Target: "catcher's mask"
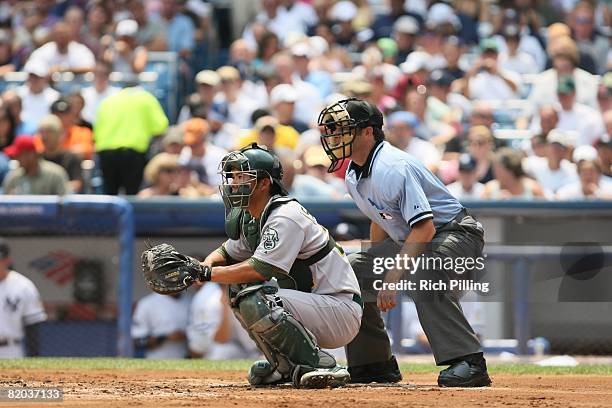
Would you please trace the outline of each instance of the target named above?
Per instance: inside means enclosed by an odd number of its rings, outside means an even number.
[[[367,102],[354,98],[341,100],[326,107],[319,115],[318,122],[321,132],[321,143],[331,162],[327,172],[333,173],[342,167],[346,159],[352,157],[353,145],[358,129],[362,129],[373,125],[371,118],[374,113]],[[381,115],[381,127],[382,125],[382,113]]]
[[[222,182],[219,188],[226,208],[247,208],[258,181],[266,178],[270,179],[272,187],[271,188],[272,194],[288,195],[288,194],[282,183],[283,170],[278,157],[271,153],[264,147],[253,144],[240,150],[231,152],[223,158],[220,164],[220,174],[222,178]]]

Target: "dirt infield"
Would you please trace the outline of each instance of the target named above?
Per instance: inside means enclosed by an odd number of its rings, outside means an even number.
[[[81,369],[9,369],[0,371],[0,386],[62,387],[64,391],[64,402],[37,404],[44,407],[101,407],[110,408],[130,405],[156,408],[194,406],[219,407],[247,407],[256,406],[279,407],[364,407],[375,406],[384,407],[409,406],[414,408],[439,406],[460,407],[466,406],[491,407],[612,407],[612,377],[596,375],[525,375],[493,374],[494,386],[483,389],[442,389],[435,386],[436,373],[412,375],[403,373],[408,382],[398,386],[350,386],[342,389],[310,390],[296,390],[289,387],[280,387],[272,389],[255,389],[247,385],[242,371],[185,371]],[[11,405],[18,407],[33,406],[33,404],[16,403]],[[2,407],[12,404],[0,403]]]

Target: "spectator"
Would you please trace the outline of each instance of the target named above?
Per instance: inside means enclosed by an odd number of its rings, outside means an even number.
[[[71,37],[69,27],[65,22],[59,22],[53,27],[52,40],[34,51],[32,53],[29,59],[32,63],[41,64],[49,73],[60,72],[72,72],[76,74],[81,74],[93,70],[95,63],[95,58],[92,52],[83,44],[74,41]]]
[[[429,95],[427,98],[426,120],[430,121],[447,123],[457,127],[465,113],[471,111],[472,107],[471,102],[461,94],[451,92],[451,86],[453,82],[453,78],[451,74],[444,70],[433,70],[427,79],[428,91]]]
[[[112,71],[116,72],[120,72],[124,74],[138,74],[144,71],[148,59],[146,47],[137,45],[136,39],[136,35],[138,31],[138,24],[135,20],[127,19],[119,22],[116,27],[115,34],[115,40],[111,46],[106,51],[103,57],[105,61],[112,65]]]
[[[227,151],[209,142],[208,137],[210,129],[206,120],[199,118],[193,118],[182,124],[184,135],[184,146],[181,152],[179,161],[183,165],[188,167],[197,173],[199,181],[207,185],[216,187],[221,184],[221,178],[218,172],[219,164],[227,153]]]
[[[84,119],[82,115],[83,110],[85,105],[85,101],[79,90],[68,95],[68,101],[71,107],[71,114],[74,119],[74,124],[77,126],[86,128],[91,131],[93,128],[92,124]]]
[[[607,58],[610,47],[609,38],[599,32],[595,27],[595,22],[594,9],[590,2],[586,1],[579,1],[575,8],[569,16],[569,22],[572,29],[577,46],[580,50],[589,54],[595,62],[595,73],[602,74],[607,70]]]
[[[16,90],[6,90],[2,95],[1,101],[3,105],[5,105],[10,115],[15,123],[15,135],[31,135],[35,134],[37,129],[34,123],[22,121],[22,101]]]
[[[602,114],[608,111],[612,110],[612,70],[603,76],[600,83],[597,96],[598,102],[598,106],[599,110]]]
[[[454,36],[450,36],[445,40],[443,48],[443,54],[445,58],[446,62],[446,67],[443,69],[452,76],[454,80],[460,79],[465,76],[465,72],[460,66],[460,59],[463,54],[463,45],[460,39]]]
[[[143,198],[149,198],[157,196],[163,196],[178,195],[176,179],[179,168],[178,156],[163,152],[153,157],[147,164],[144,170],[144,180],[150,186],[138,192],[138,197]]]
[[[426,117],[427,103],[427,97],[425,87],[417,87],[416,89],[412,89],[407,92],[404,105],[406,110],[414,113],[419,120],[416,130],[416,136],[422,139],[429,141],[435,145],[444,145],[454,138],[457,134],[456,129],[449,125],[440,121],[432,120],[428,121]]]
[[[202,70],[195,75],[196,93],[191,95],[188,99],[188,103],[184,106],[182,108],[179,114],[178,124],[192,117],[198,117],[207,118],[209,112],[211,108],[221,80],[217,72],[210,70]]]
[[[518,27],[513,25],[503,27],[502,32],[502,36],[505,41],[507,50],[500,53],[499,58],[499,65],[501,69],[514,72],[518,74],[534,74],[540,71],[535,59],[529,54],[519,49],[519,45],[521,36]]]
[[[62,124],[62,128],[61,147],[74,153],[85,159],[92,159],[94,148],[92,130],[86,127],[76,125],[76,120],[75,113],[69,100],[65,97],[61,97],[51,105],[51,113],[57,116],[60,120]],[[39,152],[42,151],[42,144],[40,137],[36,137],[35,141]]]
[[[137,351],[144,353],[144,357],[150,359],[175,359],[187,357],[186,329],[188,322],[188,315],[190,298],[185,294],[163,295],[156,293],[152,293],[137,301],[134,312],[131,333]]]
[[[549,132],[557,127],[559,122],[559,114],[556,108],[553,106],[546,105],[539,108],[538,116],[534,117],[531,128],[532,133],[542,135],[544,139],[545,139]]]
[[[495,179],[486,183],[483,198],[488,199],[505,199],[518,198],[528,200],[544,197],[544,192],[538,183],[532,179],[528,178],[523,171],[521,153],[510,148],[505,147],[498,150],[495,155],[493,168],[494,170]]]
[[[193,358],[204,358],[210,360],[219,360],[249,358],[257,354],[255,343],[249,337],[247,332],[243,329],[231,310],[227,297],[227,290],[217,283],[208,282],[203,284],[193,298],[189,313],[189,324],[186,331],[190,355]]]
[[[161,143],[163,152],[174,155],[179,155],[181,151],[184,146],[184,130],[183,126],[178,125],[176,126],[172,126],[168,128],[166,133],[163,137]]]
[[[270,94],[270,107],[271,107],[275,117],[278,119],[280,124],[294,128],[299,134],[309,129],[306,123],[300,121],[294,117],[295,109],[295,104],[299,97],[297,92],[292,85],[286,84],[280,84],[273,88]]]
[[[599,159],[601,163],[601,168],[603,176],[607,177],[612,179],[612,140],[608,134],[606,134],[597,142],[596,147]]]
[[[209,197],[219,192],[218,188],[207,185],[199,181],[198,174],[187,165],[179,163],[179,168],[176,182],[179,196],[185,198],[192,198]]]
[[[42,158],[48,161],[59,165],[66,171],[68,178],[71,191],[75,193],[82,193],[83,185],[83,177],[81,165],[82,159],[76,154],[64,148],[61,143],[64,136],[64,132],[61,120],[56,115],[47,115],[41,121],[39,125],[39,136],[42,143]]]
[[[597,108],[597,92],[598,82],[597,78],[585,71],[577,67],[579,56],[578,48],[574,42],[568,37],[561,37],[552,44],[549,45],[549,54],[552,61],[552,67],[538,75],[529,96],[529,100],[536,108],[543,105],[553,105],[558,102],[556,87],[561,77],[568,76],[573,77],[575,84],[577,102],[596,108]]]
[[[104,184],[104,190],[106,194],[117,195],[122,188],[128,196],[137,194],[142,180],[145,163],[145,155],[149,147],[152,137],[163,134],[168,126],[168,119],[156,98],[150,93],[139,87],[127,87],[108,97],[98,106],[94,128],[94,135],[96,151],[99,157]]]
[[[551,68],[552,64],[552,55],[556,53],[556,51],[564,49],[569,51],[569,50],[577,45],[575,43],[572,39],[572,32],[569,26],[563,23],[554,23],[549,26],[547,31],[548,41],[548,47],[547,51],[549,55],[546,65],[546,69]],[[578,60],[577,67],[591,74],[596,74],[595,61],[589,53],[582,50],[578,49]]]
[[[0,105],[0,149],[3,149],[8,146],[12,144],[15,138],[16,134],[16,126],[15,121],[9,109],[6,105]]]
[[[12,44],[12,40],[10,34],[5,30],[0,30],[0,77],[4,77],[5,74],[16,71],[19,64],[15,54],[13,53]]]
[[[525,172],[531,176],[544,188],[546,192],[553,195],[562,187],[577,181],[576,166],[567,159],[571,144],[569,135],[562,131],[555,129],[548,133],[546,140],[546,156],[537,158],[533,157],[528,161],[524,161]]]
[[[251,116],[255,123],[254,128],[250,131],[239,138],[236,148],[241,148],[251,144],[260,140],[260,132],[265,127],[271,127],[267,129],[269,137],[268,142],[272,141],[273,145],[265,144],[269,147],[274,149],[291,151],[295,150],[298,144],[300,137],[299,133],[292,127],[279,124],[279,122],[275,117],[271,116],[271,113],[265,110],[258,110]],[[274,135],[270,135],[270,130],[273,130]],[[260,121],[264,117],[266,118]]]
[[[167,50],[178,53],[180,57],[185,58],[190,57],[195,46],[195,27],[193,21],[185,15],[179,12],[179,6],[180,0],[161,0],[161,7],[160,14],[162,26],[162,32],[166,32]]]
[[[29,75],[26,83],[18,88],[17,93],[21,99],[23,108],[21,114],[21,118],[23,122],[37,126],[42,117],[49,113],[49,108],[52,103],[59,98],[60,94],[49,86],[48,79],[49,72],[47,67],[37,62],[29,62],[25,65],[24,70]]]
[[[249,121],[250,116],[257,107],[257,102],[249,97],[249,95],[245,95],[241,88],[242,83],[239,71],[235,67],[223,66],[217,70],[221,83],[221,87],[220,91],[214,98],[212,110],[224,117],[226,121],[233,123],[242,128],[248,128],[250,124]]]
[[[389,12],[387,13],[376,16],[371,28],[374,32],[374,36],[376,39],[384,37],[390,37],[392,28],[398,19],[405,15],[411,16],[413,18],[418,22],[419,26],[423,25],[423,17],[416,13],[405,10],[405,0],[389,0]]]
[[[480,199],[484,192],[484,184],[477,181],[477,176],[476,172],[477,166],[477,162],[474,157],[466,153],[459,156],[458,175],[458,180],[446,186],[448,189],[458,200],[469,200]]]
[[[477,180],[484,184],[494,179],[493,170],[493,151],[494,147],[493,138],[490,130],[484,126],[475,126],[469,129],[467,141],[468,141],[468,153],[477,161],[476,172]]]
[[[288,191],[290,195],[299,199],[326,199],[328,200],[341,198],[340,191],[336,189],[331,185],[320,179],[314,176],[305,174],[298,174],[296,170],[296,162],[292,155],[280,156],[283,172],[283,176],[282,180],[283,184]]]
[[[12,144],[3,150],[9,157],[19,162],[19,167],[9,172],[6,176],[3,182],[3,190],[4,194],[34,195],[63,195],[69,192],[68,180],[68,176],[63,168],[56,164],[40,158],[37,152],[32,138],[28,136],[17,136]]]
[[[87,22],[82,34],[83,42],[91,51],[95,55],[101,56],[107,44],[102,43],[102,38],[106,43],[108,38],[108,27],[112,19],[109,10],[105,7],[103,2],[95,2],[88,8],[86,18]]]
[[[566,77],[560,77],[557,87],[557,95],[561,109],[559,111],[559,121],[557,125],[557,129],[577,132],[577,139],[574,146],[591,145],[603,135],[605,131],[600,113],[596,109],[576,102],[576,85],[573,77],[568,76]]]
[[[346,186],[341,179],[327,172],[331,162],[320,143],[315,144],[317,145],[312,145],[305,149],[302,155],[303,174],[315,177],[318,179],[323,181],[333,187],[337,193],[337,198],[338,197],[346,192]]]
[[[416,44],[416,36],[419,31],[419,23],[414,17],[406,15],[398,18],[393,25],[393,37],[397,43],[398,51],[396,61],[396,65],[403,63],[407,58],[410,53],[414,51]]]
[[[465,78],[466,82],[466,94],[470,99],[485,100],[506,100],[518,98],[518,92],[520,85],[520,77],[515,73],[499,68],[497,43],[492,39],[483,39],[480,44],[481,54],[479,58],[467,73]]]
[[[299,79],[312,85],[318,89],[321,97],[324,98],[332,93],[334,85],[331,75],[325,70],[316,68],[316,65],[311,64],[314,51],[309,42],[305,41],[293,45],[290,50],[295,68],[295,74]]]
[[[556,198],[560,200],[602,199],[608,200],[612,200],[612,183],[609,178],[603,176],[602,173],[601,163],[597,160],[580,160],[577,165],[579,180],[571,184],[561,187],[557,193]]]
[[[292,85],[300,97],[296,102],[295,107],[295,118],[309,125],[315,123],[319,113],[323,101],[317,88],[313,85],[300,79],[295,70],[295,65],[291,55],[284,53],[278,53],[272,60],[273,65],[280,79],[280,83]]]
[[[110,85],[109,78],[110,74],[112,71],[112,67],[109,63],[102,61],[98,61],[95,66],[93,73],[94,74],[92,86],[85,87],[80,91],[85,101],[85,105],[82,112],[83,119],[92,124],[95,123],[96,112],[99,105],[105,98],[119,91],[120,88]]]
[[[399,149],[408,152],[424,164],[428,169],[434,173],[436,172],[441,160],[441,155],[433,143],[415,137],[416,129],[419,124],[419,120],[413,113],[406,111],[399,111],[391,114],[387,119],[387,126],[390,131],[389,136],[389,142]]]
[[[136,43],[143,46],[150,51],[166,51],[166,46],[165,33],[163,25],[161,21],[150,19],[144,4],[142,0],[128,0],[128,8],[132,17],[138,23],[138,31],[136,35]]]

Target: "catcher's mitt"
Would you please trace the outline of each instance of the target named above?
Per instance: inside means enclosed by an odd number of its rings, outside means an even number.
[[[173,294],[184,290],[197,280],[202,281],[206,281],[210,280],[211,272],[211,268],[207,266],[202,266],[199,261],[194,258],[181,254],[171,245],[163,243],[155,246],[148,249],[143,252],[141,258],[144,278],[148,286],[154,291],[161,294]]]

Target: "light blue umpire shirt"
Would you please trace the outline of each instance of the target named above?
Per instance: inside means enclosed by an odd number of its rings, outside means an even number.
[[[345,178],[348,191],[360,210],[370,219],[377,224],[398,244],[403,244],[411,231],[411,227],[416,223],[429,218],[433,218],[434,226],[438,228],[451,221],[462,211],[463,207],[456,198],[451,195],[442,182],[413,156],[394,147],[385,140],[375,145],[364,165],[360,167],[353,162],[349,164]]]

